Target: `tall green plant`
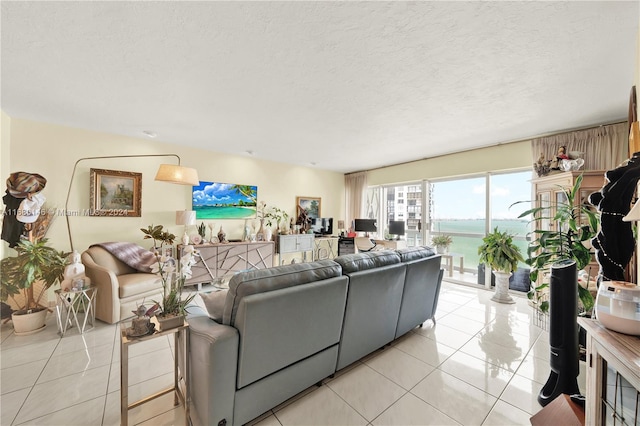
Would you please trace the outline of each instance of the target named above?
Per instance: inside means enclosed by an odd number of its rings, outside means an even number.
[[[591,261],[592,253],[583,243],[592,239],[597,233],[599,221],[599,216],[586,204],[576,204],[575,200],[579,193],[583,175],[579,175],[571,189],[560,187],[564,195],[564,201],[557,201],[549,206],[541,206],[530,209],[520,214],[519,219],[532,215],[532,223],[545,219],[557,224],[555,230],[545,230],[537,229],[533,231],[533,237],[528,248],[528,257],[525,262],[531,267],[530,278],[533,286],[527,296],[531,299],[537,298],[542,290],[548,287],[548,282],[537,284],[540,272],[548,273],[554,263],[564,260],[574,260],[578,270],[584,269]],[[578,295],[586,311],[590,311],[593,307],[594,301],[590,291],[578,284]],[[548,312],[549,306],[548,301],[535,301],[539,302],[539,309],[544,312]]]

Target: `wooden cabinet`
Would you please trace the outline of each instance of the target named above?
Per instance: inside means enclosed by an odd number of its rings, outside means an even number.
[[[640,400],[640,339],[636,336],[625,335],[605,328],[598,320],[579,318],[577,323],[586,330],[587,336],[586,408],[586,424],[591,425],[640,425],[640,412],[637,405]]]
[[[200,252],[200,257],[195,265],[192,266],[192,277],[186,281],[185,285],[199,285],[212,282],[217,278],[232,273],[245,270],[269,268],[273,266],[274,246],[274,242],[237,242],[233,243],[214,243],[196,245],[195,248]],[[178,252],[180,258],[183,253],[183,246],[178,244]]]
[[[598,171],[578,171],[560,172],[537,178],[532,180],[533,189],[535,196],[535,207],[550,207],[550,212],[536,222],[536,229],[543,230],[558,230],[560,224],[551,219],[555,214],[554,206],[559,203],[566,202],[566,198],[563,189],[569,189],[573,187],[578,176],[583,175],[583,180],[580,188],[580,192],[575,198],[576,205],[585,204],[590,205],[588,201],[589,195],[600,190],[605,183],[604,170]],[[599,266],[594,258],[590,264],[585,269],[589,272],[592,277],[597,277]],[[580,217],[579,224],[587,218]]]
[[[600,170],[598,171],[574,171],[557,173],[537,178],[532,180],[536,203],[536,207],[548,207],[566,201],[566,197],[564,196],[563,189],[570,189],[575,183],[578,176],[583,175],[583,179],[580,190],[580,194],[576,198],[576,205],[588,203],[588,198],[591,193],[599,191],[604,184],[605,180],[604,175],[605,171]],[[552,230],[558,225],[547,219],[542,219],[538,225],[538,229]],[[554,216],[555,212],[552,207],[550,216]]]

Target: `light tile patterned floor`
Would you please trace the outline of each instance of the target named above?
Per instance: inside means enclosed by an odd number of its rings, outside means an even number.
[[[251,422],[260,425],[497,425],[528,425],[530,416],[540,410],[536,397],[549,374],[548,356],[549,352],[548,334],[530,323],[531,309],[524,298],[517,298],[517,304],[503,305],[490,301],[492,294],[482,289],[444,282],[437,311],[437,325],[428,322],[392,343],[339,372],[334,378],[327,378],[321,387],[314,386]],[[120,424],[119,403],[119,350],[117,326],[99,323],[96,329],[81,336],[72,330],[62,339],[56,333],[55,317],[50,315],[46,329],[36,335],[20,337],[14,335],[10,324],[3,324],[1,330],[0,357],[1,425],[116,425]],[[149,342],[133,346],[130,355],[130,393],[132,401],[171,385],[173,353],[168,339],[155,339]],[[183,407],[173,407],[173,396],[165,396],[130,411],[130,424],[160,425],[184,424]],[[584,394],[584,365],[581,365],[580,386]]]

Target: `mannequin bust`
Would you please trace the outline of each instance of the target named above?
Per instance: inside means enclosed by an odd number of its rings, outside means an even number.
[[[69,291],[73,289],[82,289],[87,287],[90,283],[90,279],[85,274],[85,268],[80,259],[80,254],[74,250],[71,256],[71,263],[66,266],[63,274],[64,278],[61,284],[62,291]]]

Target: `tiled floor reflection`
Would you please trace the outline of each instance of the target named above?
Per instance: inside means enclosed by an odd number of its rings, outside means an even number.
[[[256,419],[251,423],[263,425],[358,425],[529,425],[529,417],[541,409],[536,400],[537,395],[549,374],[548,355],[548,334],[530,323],[530,308],[522,296],[512,305],[501,305],[489,300],[492,294],[480,288],[454,284],[444,281],[440,297],[436,325],[429,321],[392,343],[324,381],[321,387],[314,386]],[[120,423],[119,404],[120,395],[118,330],[116,326],[99,323],[97,328],[81,337],[73,331],[61,338],[55,333],[55,318],[50,314],[47,328],[39,334],[21,337],[13,335],[10,323],[3,325],[0,357],[1,425],[68,425],[116,425]],[[173,354],[168,340],[157,339],[133,347],[130,356],[130,394],[132,398],[153,393],[171,384]],[[183,425],[183,407],[174,407],[170,395],[130,411],[130,424],[161,425]],[[584,394],[584,366],[581,366],[580,386]]]

